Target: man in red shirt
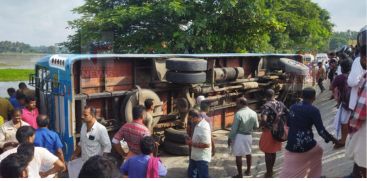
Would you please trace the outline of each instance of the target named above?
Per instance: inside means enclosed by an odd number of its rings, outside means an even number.
[[[130,157],[141,153],[140,146],[140,142],[142,138],[146,136],[150,136],[151,134],[149,130],[144,124],[143,122],[145,113],[145,109],[143,106],[139,105],[133,108],[133,122],[124,124],[114,136],[112,140],[113,146],[115,150],[118,153],[123,157],[127,156],[126,157],[126,159],[130,158]],[[126,156],[126,154],[122,148],[121,149],[120,141],[123,140],[127,142],[129,149],[129,151]]]

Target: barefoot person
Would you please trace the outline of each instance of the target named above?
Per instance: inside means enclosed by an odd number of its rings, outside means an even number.
[[[282,178],[321,178],[323,149],[319,146],[314,138],[312,127],[315,126],[318,133],[327,143],[331,141],[335,144],[337,141],[325,128],[322,121],[320,111],[314,106],[312,104],[315,99],[316,93],[315,89],[311,88],[304,88],[302,94],[303,100],[301,103],[297,103],[291,106],[290,110],[290,114],[287,125],[289,126],[288,139],[279,177]]]
[[[273,123],[276,119],[276,115],[280,112],[288,112],[287,108],[285,106],[282,102],[275,100],[275,94],[273,90],[272,89],[268,89],[267,91],[266,89],[266,97],[267,101],[263,107],[262,106],[261,116],[261,120],[260,125],[262,129],[262,134],[260,138],[259,145],[260,150],[264,152],[265,154],[266,172],[264,176],[265,177],[270,179],[273,175],[273,167],[275,163],[276,157],[276,152],[280,151],[282,147],[282,142],[279,141],[273,138],[271,131]],[[273,112],[276,111],[278,112]]]
[[[243,178],[242,169],[242,157],[245,156],[247,163],[247,169],[244,174],[247,176],[251,175],[251,167],[252,159],[251,155],[252,135],[253,130],[259,126],[256,112],[248,107],[247,99],[242,97],[238,101],[238,106],[240,109],[236,112],[233,124],[230,132],[228,138],[228,146],[232,146],[232,152],[235,157],[236,155],[236,162],[238,174],[232,177],[237,178]]]

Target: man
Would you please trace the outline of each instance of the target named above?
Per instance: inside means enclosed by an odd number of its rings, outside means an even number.
[[[233,124],[230,132],[228,138],[228,147],[233,143],[232,148],[232,152],[236,157],[236,162],[238,174],[232,177],[235,178],[243,178],[242,169],[242,156],[246,156],[247,165],[247,169],[245,172],[246,177],[251,175],[251,164],[252,160],[251,153],[252,137],[252,133],[255,129],[259,127],[258,118],[256,112],[249,108],[248,105],[247,99],[243,97],[238,99],[237,104],[239,108],[235,115]]]
[[[64,163],[46,149],[41,147],[35,147],[34,152],[34,156],[32,160],[29,164],[27,168],[28,168],[28,176],[31,178],[35,178],[46,177],[65,170],[65,166]],[[18,141],[20,145],[28,143],[34,143],[35,131],[31,126],[22,126],[17,130],[16,135],[17,141]],[[9,155],[17,152],[17,148],[13,148],[5,152],[0,155],[0,161],[4,159]]]
[[[211,132],[209,123],[204,119],[201,118],[199,111],[193,109],[189,111],[189,116],[195,125],[196,125],[194,131],[192,138],[188,137],[185,143],[191,146],[191,153],[189,162],[188,175],[191,178],[209,178],[209,169],[208,165],[211,160]]]
[[[203,102],[205,101],[201,102],[200,107],[200,114],[202,118],[206,120],[209,123],[210,127],[212,133],[213,130],[213,120],[208,116],[207,115],[207,114],[209,111],[210,106],[208,102]],[[213,134],[211,137],[212,144],[211,142],[212,152],[212,156],[216,155],[215,154],[215,145],[213,137]]]
[[[117,166],[114,162],[114,160],[106,156],[96,155],[91,157],[83,164],[83,165],[78,177],[81,178],[119,178],[120,176],[119,169],[118,171]]]
[[[262,133],[260,138],[259,145],[260,150],[264,152],[265,154],[266,172],[264,176],[266,178],[271,178],[273,175],[273,167],[275,163],[276,159],[276,152],[280,151],[282,147],[282,142],[279,141],[273,138],[271,131],[274,121],[276,121],[276,117],[278,113],[287,113],[288,111],[286,107],[282,102],[275,100],[275,93],[273,89],[269,89],[265,91],[265,96],[267,101],[262,108],[261,115],[261,120],[260,125],[262,129]]]
[[[22,109],[24,108],[26,104],[26,100],[27,98],[24,94],[20,92],[16,92],[16,99],[19,104],[20,108]]]
[[[136,155],[141,154],[140,145],[140,141],[141,141],[143,137],[148,136],[151,134],[149,130],[143,123],[145,113],[145,109],[144,106],[139,105],[134,107],[133,108],[133,122],[124,124],[120,129],[114,136],[112,140],[113,145],[114,149],[124,158],[125,156],[127,160],[129,158],[132,156]],[[129,148],[129,152],[125,153],[122,149],[120,143],[121,139],[127,142]]]
[[[320,87],[320,89],[322,93],[325,89],[323,85],[323,80],[325,79],[326,75],[325,70],[323,66],[322,62],[318,62],[318,70],[316,74],[316,79],[318,83],[319,89]]]
[[[37,124],[39,128],[36,131],[35,135],[35,139],[34,143],[36,147],[37,146],[45,148],[53,154],[57,156],[60,160],[64,162],[64,157],[63,152],[62,150],[63,146],[58,134],[55,132],[48,129],[49,121],[47,115],[42,115],[42,114],[37,117]]]
[[[39,114],[38,110],[36,106],[36,102],[35,98],[30,97],[26,99],[26,107],[22,109],[22,117],[21,115],[22,120],[26,122],[35,129],[39,128],[38,127],[36,121],[36,119]]]
[[[83,116],[84,116],[80,134],[80,141],[76,147],[75,151],[72,155],[72,160],[76,159],[80,155],[83,162],[87,161],[91,156],[106,154],[111,152],[111,144],[108,133],[106,127],[99,123],[96,118],[96,111],[94,107],[86,106],[83,111]]]
[[[338,102],[339,108],[334,119],[334,124],[336,132],[336,137],[339,138],[339,133],[341,132],[340,144],[338,145],[343,146],[344,146],[348,133],[348,123],[351,113],[351,109],[350,111],[349,107],[350,88],[347,83],[348,76],[350,69],[350,64],[348,60],[344,60],[340,63],[342,73],[343,74],[336,76],[332,82],[331,87],[335,96],[334,96],[337,102]]]
[[[328,74],[328,78],[330,81],[331,84],[333,80],[335,75],[336,75],[337,65],[338,62],[337,62],[336,58],[333,58],[329,60],[329,67]]]
[[[3,121],[9,120],[9,116],[10,116],[14,109],[11,103],[7,99],[0,97],[0,116],[5,120]]]
[[[140,148],[142,153],[138,155],[132,157],[125,162],[124,163],[120,169],[121,173],[123,174],[129,178],[156,178],[160,176],[166,176],[167,172],[167,170],[160,160],[160,159],[153,156],[153,152],[155,151],[155,142],[152,136],[146,136],[141,140],[140,144]],[[156,165],[156,169],[153,168],[154,165]],[[157,172],[152,174],[149,174],[153,172]]]
[[[146,99],[144,102],[146,114],[146,116],[144,120],[144,123],[151,133],[153,133],[153,116],[154,106],[153,106],[154,104],[153,99]]]
[[[1,177],[4,178],[28,178],[28,172],[27,167],[29,163],[27,163],[27,161],[24,156],[20,155],[16,153],[12,153],[1,161],[0,167]]]
[[[201,102],[202,102],[206,99],[205,96],[201,95],[199,95],[196,99],[196,104],[194,105],[194,109],[199,110],[200,110]]]
[[[351,71],[348,77],[347,83],[351,87],[351,91],[349,104],[349,108],[354,111],[355,115],[357,102],[359,97],[363,94],[366,94],[362,88],[366,81],[366,63],[367,65],[366,50],[367,49],[366,42],[367,31],[366,29],[358,34],[360,37],[364,37],[364,41],[360,41],[360,56],[355,59],[352,65]],[[347,139],[346,156],[354,160],[354,164],[353,173],[350,175],[353,177],[362,177],[362,176],[366,177],[366,123],[364,122],[359,129],[354,131],[349,135]]]
[[[9,96],[9,100],[12,105],[15,109],[18,109],[22,107],[20,105],[16,98],[16,92],[14,88],[8,88],[7,91]]]
[[[27,98],[34,97],[35,97],[35,91],[28,88],[27,85],[23,82],[22,82],[18,84],[18,88],[19,86],[18,92],[20,92],[24,94]]]
[[[297,103],[291,106],[287,125],[289,126],[288,138],[281,171],[279,177],[282,178],[320,178],[321,176],[323,151],[314,138],[313,130],[312,127],[315,126],[318,133],[324,140],[327,143],[331,141],[337,145],[337,141],[325,128],[322,121],[320,111],[314,106],[312,104],[316,98],[316,90],[310,87],[303,89],[302,94],[303,101],[301,103]]]
[[[19,127],[20,128],[22,126],[29,126],[29,124],[21,120],[21,111],[20,109],[16,109],[15,111],[14,109],[12,116],[12,120],[5,122],[0,128],[0,148],[4,150],[3,151],[16,147],[18,144],[18,142],[16,138],[16,133]]]

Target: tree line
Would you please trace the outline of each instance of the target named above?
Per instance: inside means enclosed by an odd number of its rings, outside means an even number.
[[[56,52],[56,47],[54,46],[32,46],[28,44],[26,44],[22,42],[1,41],[0,42],[0,53],[6,53],[10,52],[15,53],[44,53],[51,54]]]

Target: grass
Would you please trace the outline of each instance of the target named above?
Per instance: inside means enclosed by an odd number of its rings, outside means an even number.
[[[34,70],[32,69],[0,69],[0,81],[4,82],[13,81],[24,81],[29,80],[29,74],[33,74],[34,72]]]

